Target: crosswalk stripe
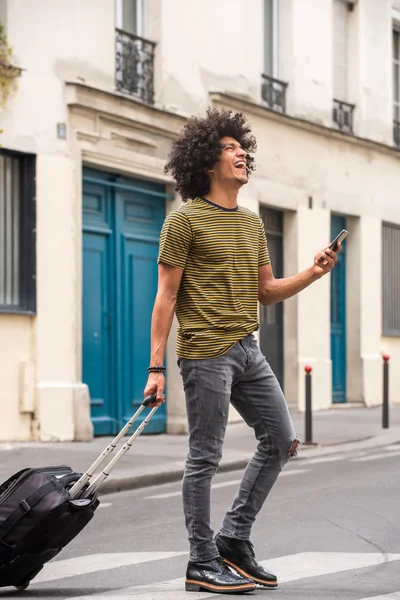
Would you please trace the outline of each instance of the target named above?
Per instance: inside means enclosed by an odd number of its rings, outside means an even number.
[[[306,578],[317,577],[345,571],[351,571],[389,562],[400,561],[400,554],[389,554],[385,556],[379,553],[350,553],[328,552],[306,552],[260,561],[263,566],[277,573],[280,584],[301,580]],[[168,581],[131,587],[70,598],[70,600],[125,600],[132,597],[136,600],[166,600],[166,598],[173,598],[173,600],[183,600],[188,598],[187,594],[184,590],[184,578],[180,577]],[[214,597],[215,593],[193,592],[190,595],[190,600],[199,600]],[[103,569],[116,568],[114,560],[114,566],[110,568],[110,559],[115,555],[102,555],[106,557],[103,563]],[[152,560],[157,560],[154,556],[161,553],[146,553],[152,555]],[[387,600],[392,597],[383,595],[382,599]],[[179,555],[185,553],[164,553],[165,554]],[[373,598],[363,600],[382,600],[379,598]],[[75,575],[83,575],[80,569]],[[80,557],[77,561],[81,561],[86,557]],[[60,573],[59,580],[64,577]],[[70,571],[68,576],[74,575]],[[61,564],[68,561],[60,561]],[[75,563],[75,569],[79,564]],[[38,581],[38,577],[32,584]],[[395,596],[395,600],[400,600]]]
[[[186,552],[136,552],[134,553],[120,553],[94,554],[63,560],[47,563],[44,568],[32,582],[32,584],[45,583],[61,579],[112,569],[148,562],[172,558],[186,554]]]
[[[361,457],[351,458],[351,462],[364,462],[381,459],[384,458],[391,458],[394,456],[398,456],[400,455],[400,451],[390,451],[392,452],[381,453],[370,455],[365,456]]]
[[[290,555],[285,557],[275,558],[260,562],[263,566],[278,573],[278,578],[281,583],[294,581],[305,578],[321,576],[346,571],[364,568],[388,562],[400,560],[400,554],[392,554],[384,555],[376,553],[357,553],[323,552],[308,552],[295,555]]]
[[[384,595],[377,596],[360,599],[361,600],[400,600],[400,591],[396,592],[394,592]]]

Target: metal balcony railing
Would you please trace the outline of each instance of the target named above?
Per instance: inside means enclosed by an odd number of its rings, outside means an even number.
[[[116,29],[116,86],[117,90],[135,97],[151,105],[154,101],[154,57],[155,43],[144,38],[134,35],[122,30]]]
[[[334,122],[340,130],[349,133],[353,133],[353,114],[355,105],[337,99],[333,99],[333,120]]]
[[[400,121],[394,120],[393,129],[393,137],[396,148],[400,149]]]
[[[287,83],[278,79],[262,74],[262,80],[261,93],[263,102],[271,109],[278,112],[285,113],[286,111],[286,89],[288,85]]]

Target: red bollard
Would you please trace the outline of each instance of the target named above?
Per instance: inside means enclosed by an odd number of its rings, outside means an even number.
[[[312,393],[311,378],[312,366],[305,366],[305,404],[305,443],[312,444]]]
[[[382,427],[388,430],[389,426],[389,362],[390,356],[387,354],[383,354],[383,399]]]

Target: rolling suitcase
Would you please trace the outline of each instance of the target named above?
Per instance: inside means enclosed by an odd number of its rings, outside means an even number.
[[[98,489],[120,459],[129,449],[134,441],[143,431],[158,407],[153,407],[143,421],[101,472],[95,475],[96,471],[122,438],[129,430],[144,408],[155,400],[156,394],[147,397],[133,416],[114,439],[84,474],[77,474],[70,466],[61,466],[23,469],[11,477],[0,486],[0,587],[13,586],[20,590],[26,589],[31,581],[42,569],[45,563],[53,558],[73,539],[77,536],[93,517],[99,504]]]

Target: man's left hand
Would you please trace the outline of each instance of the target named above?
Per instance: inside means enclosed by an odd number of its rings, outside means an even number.
[[[343,249],[339,242],[335,251],[328,248],[323,251],[316,254],[314,258],[313,271],[315,278],[319,278],[328,273],[333,269],[337,262],[337,254]],[[323,260],[320,262],[318,262],[321,256]]]

